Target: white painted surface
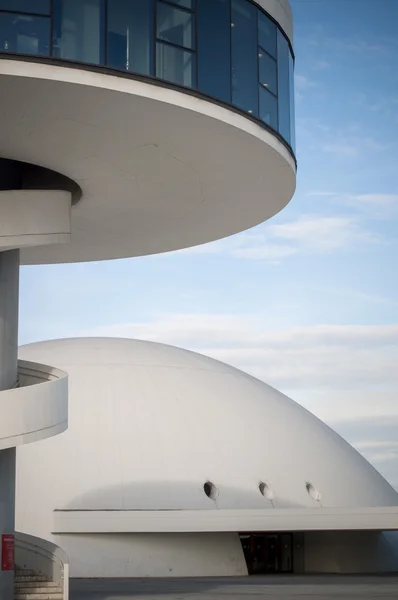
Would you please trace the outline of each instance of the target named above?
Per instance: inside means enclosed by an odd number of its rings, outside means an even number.
[[[0,140],[3,156],[39,165],[66,175],[79,184],[83,193],[82,199],[71,210],[71,243],[30,249],[21,253],[21,263],[34,264],[98,260],[156,253],[204,243],[244,230],[269,218],[285,207],[294,193],[296,177],[294,160],[283,144],[272,134],[245,116],[201,98],[160,86],[115,76],[58,66],[2,59],[0,63],[1,86],[0,95],[3,118]]]
[[[70,577],[177,577],[236,576],[247,575],[247,569],[239,537],[236,533],[207,534],[165,534],[143,535],[138,534],[116,535],[85,535],[73,536],[67,535],[57,536],[58,543],[64,547],[71,558],[70,569]]]
[[[222,363],[194,353],[164,345],[125,339],[84,339],[80,338],[37,343],[20,348],[20,356],[41,362],[50,361],[69,373],[69,429],[64,435],[18,450],[17,473],[17,526],[19,530],[47,538],[53,530],[53,510],[58,509],[91,510],[152,510],[156,520],[156,510],[200,510],[217,512],[221,509],[264,509],[272,513],[272,503],[262,496],[258,488],[259,481],[268,481],[275,492],[274,508],[307,508],[320,511],[324,508],[354,508],[398,506],[398,495],[364,458],[329,428],[304,409],[266,384]],[[216,501],[209,500],[202,489],[206,480],[214,481],[219,491]],[[321,503],[312,499],[306,490],[306,482],[312,482],[321,493]]]
[[[277,532],[286,531],[290,532],[297,531],[372,530],[380,531],[392,529],[398,531],[398,506],[394,507],[358,508],[316,508],[294,509],[288,508],[268,510],[260,509],[220,509],[212,511],[201,510],[193,511],[186,510],[170,511],[69,511],[55,510],[53,517],[53,533],[124,533],[131,532],[144,533],[197,532],[273,531]]]
[[[264,9],[272,17],[277,21],[293,45],[293,16],[291,6],[289,0],[255,0],[255,3]]]
[[[305,533],[305,572],[310,573],[333,573],[338,574],[361,573],[398,572],[398,544],[396,538],[393,543],[387,541],[386,534],[374,532],[353,532],[335,531],[337,532]]]
[[[71,208],[71,192],[42,190],[8,190],[0,192],[0,252],[9,249],[61,243],[70,242]]]
[[[1,411],[0,430],[0,449],[3,449],[47,438],[62,432],[67,428],[68,416],[68,389],[67,374],[57,369],[26,361],[18,361],[18,370],[20,387],[2,391],[0,395]]]

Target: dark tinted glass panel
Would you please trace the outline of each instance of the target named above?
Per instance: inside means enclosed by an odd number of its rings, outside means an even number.
[[[260,48],[258,53],[259,59],[259,79],[260,85],[275,94],[277,94],[277,74],[276,61],[272,58]]]
[[[289,67],[289,61],[290,51],[287,40],[278,30],[278,100],[279,122],[279,131],[284,138],[290,143],[291,132],[290,117],[290,113],[291,109],[290,104],[290,90]]]
[[[294,62],[291,53],[289,53],[289,79],[290,87],[289,85],[290,91],[290,143],[294,153],[296,149],[295,146],[295,105],[294,82]]]
[[[104,48],[103,38],[104,0],[53,0],[54,5],[53,42],[53,53],[55,57],[94,64],[100,64],[104,62],[103,52]]]
[[[30,16],[10,13],[0,13],[0,52],[6,52],[39,55],[45,56],[50,54],[50,18]]]
[[[277,28],[275,24],[265,15],[260,11],[258,11],[258,32],[259,38],[258,42],[261,47],[274,57],[276,58],[277,46]]]
[[[194,18],[192,13],[177,8],[163,2],[158,2],[157,7],[157,35],[158,39],[180,46],[187,48],[194,48],[195,43],[194,30]]]
[[[158,42],[156,54],[156,76],[160,78],[174,83],[180,85],[188,87],[196,87],[195,62],[195,54],[176,47]]]
[[[277,112],[277,101],[276,97],[266,90],[260,87],[260,118],[266,123],[272,127],[276,130],[278,125]]]
[[[205,93],[227,102],[231,101],[231,64],[230,56],[231,48],[230,39],[231,35],[230,8],[230,0],[201,0],[198,15],[198,88]]]
[[[258,115],[258,59],[257,55],[258,51],[257,40],[257,8],[245,0],[232,0],[232,13],[231,17],[232,39],[232,103],[253,115]]]
[[[50,0],[0,0],[0,10],[10,10],[18,12],[22,12],[40,14],[50,15]]]
[[[181,6],[190,9],[194,9],[195,7],[195,0],[167,0],[170,2],[179,6]]]
[[[108,25],[107,64],[112,67],[141,74],[151,74],[152,70],[153,56],[153,4],[151,0],[130,0],[127,4],[125,0],[108,0]]]

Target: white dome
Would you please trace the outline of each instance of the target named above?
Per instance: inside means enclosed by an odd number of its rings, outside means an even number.
[[[82,338],[50,341],[25,346],[20,349],[20,358],[54,365],[69,373],[69,430],[60,436],[18,449],[17,468],[17,528],[33,532],[49,525],[50,514],[57,509],[184,509],[322,507],[365,507],[398,505],[398,494],[365,459],[340,437],[306,410],[268,385],[236,369],[204,356],[170,346],[128,339]],[[204,492],[205,482],[211,482],[210,491],[210,499]]]

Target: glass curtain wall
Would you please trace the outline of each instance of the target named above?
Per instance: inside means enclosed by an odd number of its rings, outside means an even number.
[[[231,102],[231,9],[230,0],[200,0],[198,12],[198,89],[209,95],[226,102]]]
[[[295,149],[294,89],[294,61],[288,40],[275,22],[250,0],[0,0],[0,52],[26,55],[49,56],[63,60],[105,66],[118,71],[152,77],[201,92],[214,99],[227,103],[262,121],[280,134]]]
[[[153,72],[153,44],[151,43],[153,27],[153,0],[130,0],[126,4],[126,0],[112,0],[107,3],[107,65],[114,68],[140,74],[149,75]]]
[[[104,41],[103,30],[105,7],[105,0],[53,0],[53,55],[57,58],[94,64],[104,64]]]
[[[48,56],[50,53],[50,0],[0,0],[0,35],[0,52],[28,54],[43,56]],[[9,13],[5,11],[13,11]]]
[[[232,85],[232,103],[243,110],[254,116],[258,116],[258,71],[257,48],[257,10],[254,4],[249,3],[245,0],[232,0],[231,9],[231,19],[232,67],[231,71]]]
[[[194,5],[193,1],[185,0],[174,2],[168,2],[157,0],[156,5],[156,77],[187,87],[196,87],[196,65],[195,42],[196,38],[195,31],[195,15],[193,11]]]

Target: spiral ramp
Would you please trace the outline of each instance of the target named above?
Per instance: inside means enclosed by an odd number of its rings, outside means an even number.
[[[0,596],[1,600],[12,600],[14,596],[14,570],[16,564],[20,569],[21,551],[24,568],[37,570],[46,561],[52,565],[54,552],[43,551],[46,541],[37,539],[34,543],[24,544],[22,549],[15,527],[15,492],[16,446],[38,441],[61,433],[68,428],[68,378],[66,373],[51,366],[17,360],[18,344],[18,316],[20,251],[29,252],[31,248],[66,243],[70,241],[70,219],[73,196],[67,185],[61,184],[65,189],[50,189],[55,186],[51,173],[47,179],[48,189],[35,189],[34,176],[29,182],[25,176],[30,166],[1,159],[0,164],[0,396],[0,525],[1,545]],[[4,540],[8,540],[12,547],[5,548]],[[47,578],[51,585],[52,570]],[[21,590],[17,585],[15,598]],[[67,600],[67,593],[63,592],[63,599]]]
[[[37,441],[59,434],[66,430],[68,421],[68,395],[67,374],[55,368],[25,361],[18,361],[18,387],[0,392],[0,450],[15,447],[19,445]]]

